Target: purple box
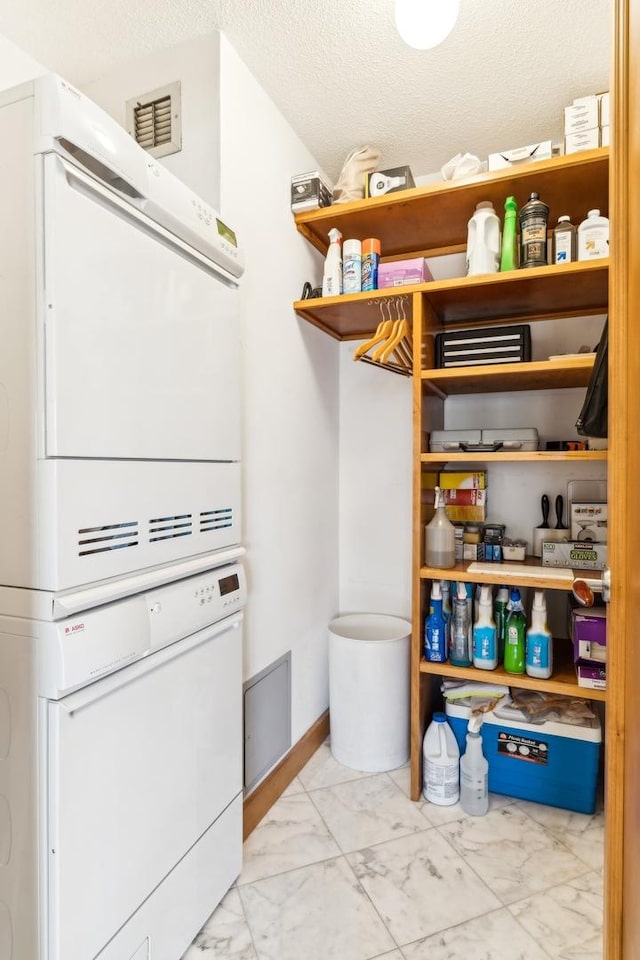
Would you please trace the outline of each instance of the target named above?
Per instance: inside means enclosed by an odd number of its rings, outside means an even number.
[[[380,263],[378,269],[378,289],[417,284],[433,280],[432,274],[424,257]]]
[[[606,662],[606,638],[607,624],[605,607],[594,607],[587,610],[572,610],[572,633],[574,649],[574,661],[588,661],[598,664]]]
[[[606,666],[602,664],[586,663],[578,661],[576,667],[578,685],[582,687],[602,690],[606,689]]]

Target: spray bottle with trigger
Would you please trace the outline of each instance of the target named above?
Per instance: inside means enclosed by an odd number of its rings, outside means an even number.
[[[322,296],[325,297],[341,295],[343,291],[342,282],[342,234],[338,229],[332,228],[328,234],[330,242],[324,265],[322,292]]]
[[[487,813],[489,804],[488,791],[488,762],[483,754],[480,730],[483,721],[482,714],[472,714],[469,720],[466,738],[466,751],[460,759],[460,801],[463,811],[473,816],[481,816]]]

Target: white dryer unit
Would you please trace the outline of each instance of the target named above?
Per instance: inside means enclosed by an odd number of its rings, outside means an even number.
[[[59,591],[223,548],[240,541],[240,337],[236,288],[243,261],[234,232],[201,200],[147,154],[108,115],[57,76],[49,75],[0,95],[0,249],[2,308],[0,312],[0,584]]]

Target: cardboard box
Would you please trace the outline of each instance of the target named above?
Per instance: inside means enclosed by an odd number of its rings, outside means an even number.
[[[562,542],[542,541],[542,565],[569,568],[602,570],[606,567],[607,553],[607,548],[606,544],[572,541]]]
[[[425,258],[414,258],[410,259],[380,263],[378,269],[378,289],[422,283],[434,280]]]
[[[586,661],[599,664],[606,662],[607,620],[607,612],[605,607],[593,607],[588,609],[576,609],[572,611],[572,625],[571,630],[573,641],[575,661]]]
[[[600,144],[602,147],[606,147],[610,146],[610,126],[606,125],[601,127],[600,136]]]
[[[600,107],[600,126],[603,127],[609,126],[610,122],[610,94],[608,91],[599,95]]]
[[[497,153],[490,154],[488,158],[488,171],[501,169],[516,165],[529,163],[539,160],[550,159],[552,156],[552,142],[548,140],[517,148],[514,148]]]
[[[594,502],[575,502],[570,504],[570,537],[575,541],[584,541],[606,543],[608,538],[608,528],[607,524],[608,510],[608,503]]]
[[[576,670],[578,685],[586,688],[604,690],[606,689],[606,666],[589,663],[578,662],[576,665]]]
[[[291,181],[291,209],[295,212],[301,212],[307,210],[318,209],[332,204],[332,190],[317,170],[294,176]]]
[[[481,733],[483,752],[488,762],[488,788],[493,792],[586,813],[593,813],[595,809],[602,734],[600,721],[596,718],[573,723],[562,723],[549,720],[540,724],[526,721],[520,711],[499,705],[494,711],[484,714]],[[446,716],[462,753],[466,748],[466,735],[471,706],[468,700],[445,701]]]
[[[484,560],[485,554],[485,547],[484,543],[473,544],[463,543],[463,561],[480,561]]]
[[[447,517],[453,522],[484,522],[486,518],[487,491],[483,489],[443,489]]]
[[[564,108],[564,130],[565,136],[598,128],[600,120],[600,104],[598,95],[594,94],[574,100],[572,104]]]
[[[414,187],[415,184],[413,176],[409,166],[403,166],[401,167],[379,171],[366,175],[365,184],[365,198],[380,196]]]
[[[469,472],[449,471],[441,471],[439,475],[439,485],[442,490],[448,490],[457,488],[466,489],[476,489],[485,490],[487,486],[486,479],[486,471]]]
[[[565,153],[567,155],[587,150],[594,149],[600,146],[600,130],[596,127],[595,129],[583,131],[565,136]]]

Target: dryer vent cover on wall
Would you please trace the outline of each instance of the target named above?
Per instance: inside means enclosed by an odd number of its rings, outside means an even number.
[[[180,104],[181,90],[180,82],[176,81],[172,84],[131,99],[126,102],[127,118],[127,130],[142,147],[155,157],[165,156],[181,150],[181,108]]]

